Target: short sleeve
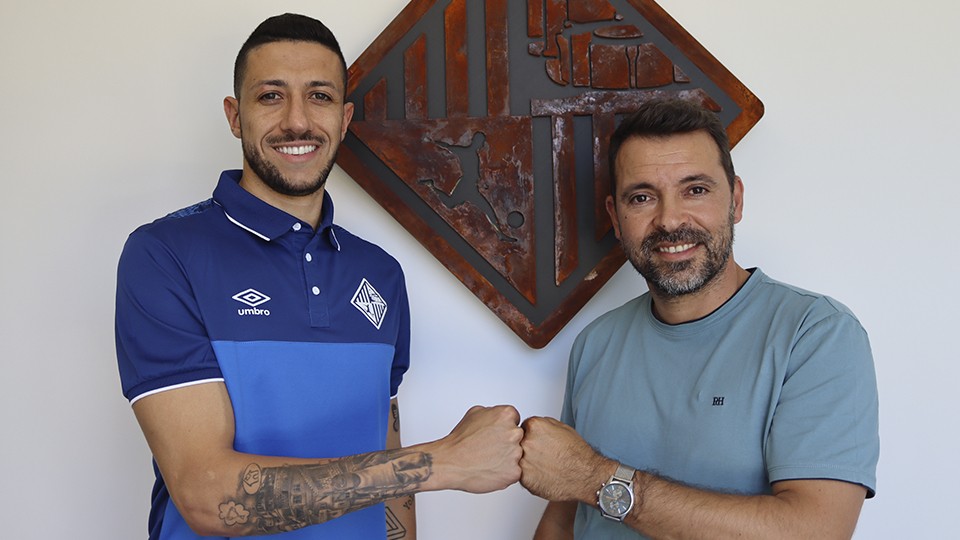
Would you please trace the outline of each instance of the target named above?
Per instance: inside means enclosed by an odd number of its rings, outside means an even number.
[[[767,440],[766,456],[770,483],[791,479],[833,479],[864,485],[870,498],[874,495],[876,486],[876,468],[879,456],[878,401],[875,370],[867,334],[855,317],[848,312],[840,311],[802,328],[793,348]]]
[[[586,330],[584,330],[576,338],[570,352],[567,370],[567,378],[560,418],[560,421],[576,429],[574,412],[572,403],[574,390],[574,385],[579,367],[579,362],[584,350],[586,337]]]
[[[128,238],[120,258],[118,268],[115,321],[116,343],[119,370],[124,396],[132,402],[146,394],[167,388],[208,380],[222,380],[221,372],[203,324],[201,314],[190,284],[176,253],[169,246],[141,228]]]
[[[399,276],[399,302],[397,307],[400,319],[398,326],[394,358],[391,369],[391,379],[390,383],[391,393],[391,398],[396,396],[404,375],[409,367],[410,361],[410,334],[411,330],[409,304],[405,281],[402,272],[397,264]]]

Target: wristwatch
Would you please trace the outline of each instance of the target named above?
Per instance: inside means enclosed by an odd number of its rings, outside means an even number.
[[[634,505],[635,498],[633,490],[633,477],[636,470],[622,464],[618,464],[618,468],[608,481],[601,486],[597,493],[598,499],[598,506],[603,517],[616,521],[622,522]]]

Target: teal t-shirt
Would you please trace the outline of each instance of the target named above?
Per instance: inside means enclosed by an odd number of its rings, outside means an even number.
[[[726,303],[704,319],[677,325],[664,324],[653,316],[649,292],[598,318],[577,337],[571,352],[566,392],[561,419],[576,429],[586,441],[608,457],[691,486],[727,493],[770,494],[772,482],[793,479],[832,479],[862,484],[873,497],[879,448],[877,380],[867,334],[850,310],[831,298],[777,282],[756,268],[743,287]],[[581,504],[576,513],[575,538],[643,538],[626,526],[603,518],[595,507]]]

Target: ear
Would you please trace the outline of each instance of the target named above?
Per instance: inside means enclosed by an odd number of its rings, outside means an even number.
[[[345,102],[343,109],[343,116],[341,130],[341,143],[344,139],[354,112],[354,104],[351,102]]]
[[[734,180],[733,194],[733,204],[735,205],[734,214],[734,223],[739,223],[742,218],[744,186],[740,177],[736,176]]]
[[[609,216],[613,225],[615,236],[618,240],[621,238],[620,227],[616,209],[616,204],[612,195],[607,195],[605,203],[606,209]]]
[[[231,131],[236,138],[241,138],[241,131],[239,113],[239,103],[236,97],[226,96],[223,102],[224,112],[228,122]]]

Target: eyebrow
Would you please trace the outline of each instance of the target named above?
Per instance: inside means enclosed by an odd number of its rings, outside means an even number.
[[[679,181],[679,185],[684,185],[701,182],[716,186],[719,182],[711,176],[706,174],[695,174],[686,176]],[[624,186],[624,195],[631,191],[648,189],[653,190],[658,189],[651,182],[641,181]]]
[[[289,86],[286,81],[279,79],[270,79],[268,80],[262,80],[255,83],[256,86],[272,86],[287,87]],[[308,88],[317,87],[329,87],[336,88],[336,84],[332,81],[320,80],[313,80],[315,81],[310,81],[304,84],[304,87]]]
[[[714,185],[718,184],[717,180],[711,176],[706,174],[695,174],[683,178],[679,183],[684,184],[702,182]]]

